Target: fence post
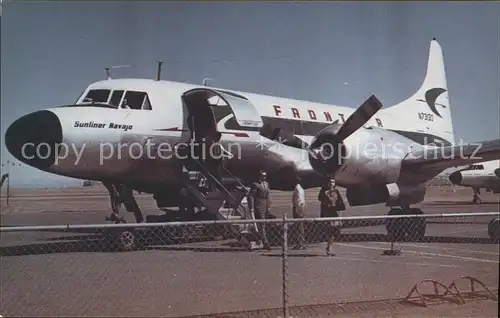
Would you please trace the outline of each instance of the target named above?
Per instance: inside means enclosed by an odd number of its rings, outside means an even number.
[[[283,216],[283,233],[282,256],[282,288],[283,296],[282,294],[283,306],[283,317],[286,318],[288,317],[288,223],[287,218],[285,213]]]

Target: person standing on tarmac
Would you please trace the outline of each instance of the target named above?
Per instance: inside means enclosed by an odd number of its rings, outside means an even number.
[[[336,187],[335,179],[330,178],[328,184],[322,188],[318,196],[318,199],[321,203],[321,208],[320,217],[339,217],[338,211],[345,211],[345,205],[340,193]],[[336,238],[340,233],[341,222],[337,221],[329,222],[327,226],[328,235],[329,239],[326,248],[326,254],[330,256],[334,255],[331,250],[331,248]]]
[[[268,182],[266,181],[267,175],[265,171],[261,171],[259,181],[252,183],[250,187],[250,191],[248,197],[248,205],[250,212],[255,214],[255,219],[266,219],[266,217],[270,211],[270,194]],[[270,245],[267,238],[266,227],[266,223],[258,223],[258,227],[260,236],[265,249],[270,250]]]
[[[304,218],[305,200],[305,195],[304,190],[300,184],[301,180],[299,176],[296,179],[296,184],[295,188],[293,192],[293,199],[292,197],[293,205],[293,218]],[[304,226],[304,222],[298,222],[294,224],[297,230],[297,234],[296,243],[294,249],[298,249],[301,250],[305,249],[305,239]]]

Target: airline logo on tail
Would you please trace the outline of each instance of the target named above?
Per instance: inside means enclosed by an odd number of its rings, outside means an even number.
[[[419,99],[417,99],[417,101],[426,102],[429,107],[433,113],[442,118],[441,114],[440,114],[436,108],[436,104],[444,108],[446,108],[446,106],[438,103],[436,103],[437,98],[443,93],[447,91],[446,89],[440,88],[433,88],[428,90],[427,90],[425,94],[425,100]]]

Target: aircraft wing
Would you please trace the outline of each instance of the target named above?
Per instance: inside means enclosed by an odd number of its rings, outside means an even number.
[[[500,158],[500,139],[472,144],[444,147],[428,148],[411,152],[405,157],[402,163],[402,167],[401,174],[414,181],[426,181],[447,169],[453,167],[467,165],[474,163],[498,159]]]

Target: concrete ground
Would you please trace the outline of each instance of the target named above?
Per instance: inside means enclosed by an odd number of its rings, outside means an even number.
[[[451,302],[445,302],[428,304],[429,307],[406,305],[399,300],[388,300],[368,302],[360,302],[293,307],[289,309],[288,317],[337,317],[344,318],[351,317],[376,318],[399,317],[411,318],[432,317],[472,317],[491,318],[498,317],[498,302],[481,295],[481,297],[473,300],[467,300],[465,304],[459,304]],[[210,315],[190,316],[194,318],[211,317],[238,318],[247,317],[284,317],[283,310],[281,309],[273,309],[227,313],[216,315]]]
[[[250,311],[278,307],[282,306],[282,269],[281,247],[277,246],[270,251],[248,252],[233,246],[233,240],[203,241],[199,242],[158,244],[133,252],[113,252],[86,233],[29,232],[27,233],[1,233],[1,297],[0,314],[5,316],[185,316],[227,312],[240,312],[239,316],[265,317],[274,311]],[[487,235],[487,223],[492,217],[442,218],[428,223],[424,242],[399,242],[394,245],[402,254],[395,256],[381,255],[389,248],[382,225],[342,229],[342,238],[335,246],[335,256],[324,257],[325,243],[311,242],[304,251],[291,250],[287,264],[288,280],[287,291],[289,306],[294,307],[290,313],[296,316],[354,316],[358,317],[469,316],[483,317],[496,316],[496,301],[468,301],[465,305],[445,304],[425,308],[395,305],[394,299],[405,297],[414,285],[424,279],[435,279],[448,286],[459,276],[474,276],[492,289],[498,289],[499,245],[490,242]],[[102,188],[95,188],[37,191],[13,190],[8,207],[2,195],[1,226],[102,223],[109,210],[109,200]],[[430,188],[427,200],[420,206],[426,214],[466,212],[499,212],[498,194],[484,193],[482,205],[470,205],[471,191],[459,188],[454,192],[449,188]],[[278,216],[290,212],[290,193],[276,192],[273,196],[273,213]],[[382,205],[348,209],[342,215],[385,215],[388,209]],[[146,214],[158,213],[154,201],[147,195],[138,195],[138,202]],[[316,201],[317,189],[306,193],[308,201],[307,214],[313,217],[320,213]],[[423,284],[421,290],[425,293],[433,292],[432,286]],[[459,282],[459,290],[463,292],[470,288],[465,282]],[[376,308],[364,302],[379,300]],[[340,302],[345,311],[338,311]]]

